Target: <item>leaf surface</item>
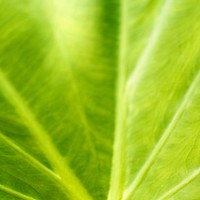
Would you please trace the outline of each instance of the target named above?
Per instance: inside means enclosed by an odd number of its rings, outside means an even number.
[[[11,190],[10,194],[20,194],[35,199],[72,199],[76,200],[83,199],[105,199],[108,191],[113,137],[114,117],[114,91],[116,74],[114,45],[116,40],[112,33],[115,29],[115,18],[110,17],[102,8],[112,6],[116,3],[99,3],[100,7],[96,7],[96,3],[90,0],[78,1],[16,1],[0,1],[0,18],[1,46],[0,71],[1,107],[0,111],[1,165],[1,181],[3,194]],[[108,25],[103,22],[108,20],[113,26],[111,30],[104,32]],[[103,41],[104,36],[107,40]]]
[[[13,0],[7,1],[1,0],[0,5],[0,168],[0,199],[7,200],[106,200],[150,200],[179,199],[188,200],[200,198],[199,185],[200,175],[199,154],[200,150],[199,129],[199,98],[200,72],[199,68],[200,42],[200,15],[199,11],[200,5],[199,0],[123,0],[119,1],[69,0],[22,0]]]

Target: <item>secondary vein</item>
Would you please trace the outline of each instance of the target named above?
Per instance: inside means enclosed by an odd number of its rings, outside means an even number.
[[[177,193],[182,189],[188,185],[190,183],[196,178],[200,175],[200,168],[199,168],[183,180],[178,184],[176,185],[163,195],[159,198],[157,199],[160,200],[168,199]]]
[[[59,179],[60,181],[60,177],[55,173],[51,170],[41,163],[36,159],[28,153],[25,151],[19,146],[7,137],[5,136],[0,132],[0,139],[3,141],[12,148],[25,158],[26,160],[30,161],[30,164],[34,166],[39,170],[50,176],[54,179],[58,181]]]
[[[148,42],[141,55],[136,66],[133,70],[129,77],[125,87],[125,91],[124,93],[127,99],[127,104],[130,103],[128,99],[132,99],[132,96],[130,94],[134,95],[136,91],[144,71],[148,64],[148,61],[153,53],[153,49],[154,49],[158,42],[158,38],[159,38],[166,25],[166,19],[168,16],[172,7],[174,1],[172,0],[166,0],[161,10],[161,15],[159,16],[157,21],[156,21],[150,36]],[[131,196],[135,191],[141,182],[144,177],[144,174],[146,174],[145,164],[141,169],[137,176],[130,186],[125,191],[123,195],[123,200],[129,199]],[[125,150],[124,148],[124,152],[126,152]]]
[[[141,79],[141,75],[142,76],[144,71],[148,64],[148,61],[154,52],[153,50],[157,44],[159,40],[159,38],[166,25],[167,25],[166,20],[170,12],[169,12],[172,6],[174,1],[172,0],[166,0],[164,6],[162,7],[160,16],[158,16],[158,20],[156,21],[150,36],[148,40],[148,42],[143,51],[136,65],[136,66],[131,73],[127,82],[126,87],[127,93],[131,93],[134,95],[136,89],[139,84],[138,84]]]
[[[179,120],[182,116],[189,105],[191,101],[193,94],[195,94],[195,89],[198,88],[198,87],[200,83],[200,69],[197,74],[192,81],[190,86],[186,92],[185,95],[179,105],[172,119],[166,128],[159,141],[151,153],[139,172],[134,180],[131,184],[126,190],[124,194],[124,200],[128,199],[131,197],[132,197],[136,190],[143,180],[151,167],[157,158],[157,157],[162,149],[166,143],[171,134]]]
[[[14,106],[16,110],[19,115],[23,120],[30,132],[40,144],[41,145],[41,149],[44,153],[56,172],[61,178],[63,185],[73,200],[91,200],[92,198],[91,197],[83,186],[79,179],[76,176],[57,150],[51,140],[51,139],[48,134],[37,120],[31,110],[23,99],[6,76],[2,70],[0,70],[0,87],[4,95],[9,102]]]
[[[36,199],[21,193],[17,191],[7,187],[8,186],[0,185],[0,190],[4,191],[5,192],[14,196],[23,200],[36,200]]]

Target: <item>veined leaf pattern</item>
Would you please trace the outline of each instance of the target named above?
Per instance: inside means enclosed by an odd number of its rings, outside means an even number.
[[[200,2],[196,0],[113,0],[109,1],[103,0],[40,0],[0,0],[0,7],[0,161],[0,199],[5,200],[116,200],[163,200],[167,199],[180,200],[194,200],[200,198],[199,186],[200,174],[199,154],[200,146],[199,134],[200,78],[199,61],[200,49],[200,23]]]

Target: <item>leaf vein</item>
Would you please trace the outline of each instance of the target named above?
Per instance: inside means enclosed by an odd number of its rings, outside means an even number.
[[[200,168],[199,168],[190,175],[183,180],[178,184],[176,185],[167,192],[160,197],[159,200],[162,200],[167,199],[171,197],[177,193],[182,189],[192,182],[195,179],[200,175]]]
[[[131,184],[126,190],[124,194],[124,199],[128,199],[134,193],[145,177],[151,167],[155,161],[160,152],[166,143],[168,139],[171,135],[172,131],[175,127],[177,125],[178,121],[182,116],[189,105],[190,103],[195,90],[199,84],[200,78],[200,69],[197,74],[192,81],[190,86],[187,90],[174,115],[163,133],[163,134],[156,146],[155,146],[153,150],[144,164],[134,180]]]
[[[92,199],[91,197],[83,186],[79,179],[76,176],[71,169],[66,163],[60,154],[55,147],[47,133],[41,125],[37,120],[31,110],[11,83],[5,75],[3,71],[1,69],[0,72],[0,87],[4,95],[7,99],[15,108],[20,117],[22,118],[26,125],[29,129],[30,132],[33,136],[40,144],[44,153],[55,170],[61,178],[62,182],[66,189],[70,194],[72,198],[76,200],[78,199],[82,200],[83,199],[87,200]],[[76,193],[78,189],[79,193]]]
[[[8,186],[1,185],[0,183],[0,190],[12,195],[23,200],[36,200],[36,199],[21,193],[17,191],[7,187]]]

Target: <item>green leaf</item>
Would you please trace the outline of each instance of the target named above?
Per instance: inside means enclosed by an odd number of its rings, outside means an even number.
[[[0,199],[5,200],[127,200],[162,200],[166,199],[181,200],[199,199],[200,165],[199,153],[200,149],[199,133],[200,129],[199,121],[200,95],[199,89],[200,81],[199,61],[200,25],[200,4],[199,0],[113,0],[109,1],[77,0],[0,0],[0,6],[0,171]]]
[[[115,59],[109,59],[109,55],[115,58],[115,53],[112,48],[115,40],[112,33],[117,30],[116,19],[103,12],[104,2],[98,9],[93,1],[74,2],[62,1],[16,1],[0,1],[0,30],[1,34],[0,39],[0,84],[1,96],[0,123],[1,173],[0,182],[4,190],[1,199],[11,199],[4,196],[5,191],[17,191],[9,194],[21,194],[34,199],[71,199],[75,200],[90,199],[99,199],[106,198],[108,192],[112,151],[114,119],[114,86],[116,76]],[[102,35],[102,31],[106,30],[109,25],[104,25],[102,20],[112,23],[114,28]],[[111,43],[103,41],[103,37],[110,38]],[[102,21],[98,28],[97,21]],[[111,7],[112,3],[106,4]]]

